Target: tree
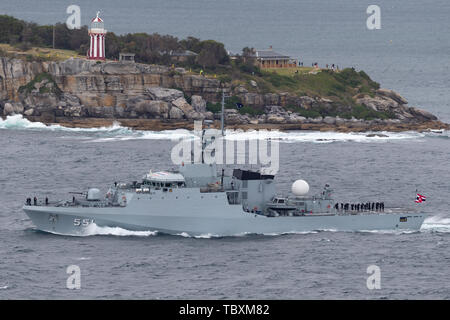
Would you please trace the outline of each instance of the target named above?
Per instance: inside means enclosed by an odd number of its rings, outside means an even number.
[[[242,72],[249,73],[260,74],[260,71],[256,64],[256,52],[254,48],[253,48],[246,47],[242,49],[242,54],[238,58],[236,62],[237,65]]]
[[[200,42],[201,50],[196,59],[196,62],[204,68],[214,68],[220,65],[225,65],[230,63],[230,59],[225,49],[223,44],[212,40],[207,40]]]
[[[191,51],[196,53],[200,53],[201,49],[201,40],[197,38],[193,37],[189,37],[186,39],[184,39],[180,41],[180,45],[181,45],[183,49]]]

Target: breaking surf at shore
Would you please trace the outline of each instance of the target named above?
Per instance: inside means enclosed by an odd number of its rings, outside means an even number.
[[[390,132],[386,131],[376,132],[348,132],[348,133],[332,131],[290,131],[268,130],[234,130],[226,129],[225,134],[225,140],[277,140],[284,143],[294,143],[298,142],[315,143],[352,142],[360,142],[365,143],[411,140],[419,140],[427,137],[450,138],[450,131],[440,130],[441,131],[431,130],[428,132],[406,131],[402,132]],[[131,128],[123,126],[118,122],[113,122],[112,126],[108,126],[93,128],[72,128],[63,126],[56,124],[49,125],[39,122],[33,122],[25,118],[21,115],[13,115],[0,120],[0,129],[7,130],[32,130],[58,132],[62,132],[86,135],[88,142],[108,142],[132,140],[169,140],[176,141],[182,139],[195,139],[198,137],[193,130],[180,129],[157,131],[135,130]]]

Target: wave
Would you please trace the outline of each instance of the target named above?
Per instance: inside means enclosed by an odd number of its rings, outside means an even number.
[[[177,141],[181,139],[194,139],[198,137],[195,134],[185,129],[178,129],[174,130],[152,131],[146,131],[138,130],[129,132],[128,134],[96,139],[90,142],[112,142],[116,141],[139,140],[175,140]]]
[[[29,129],[34,130],[38,130],[74,132],[97,133],[111,133],[117,135],[123,135],[132,134],[133,130],[127,127],[120,126],[120,123],[115,121],[112,125],[107,127],[91,128],[74,128],[66,127],[59,125],[47,125],[43,123],[39,122],[32,122],[25,118],[21,115],[12,115],[5,118],[7,119],[2,119],[0,116],[0,129],[7,129],[24,130]]]
[[[425,134],[416,132],[406,132],[400,133],[382,132],[372,133],[368,132],[364,133],[349,133],[329,132],[307,131],[296,131],[284,132],[273,130],[263,130],[239,131],[226,130],[224,139],[230,141],[259,140],[275,140],[281,143],[296,143],[300,142],[307,143],[315,143],[352,142],[368,143],[420,139],[425,137]],[[169,140],[176,141],[182,139],[197,139],[198,137],[191,131],[183,129],[176,130],[154,131],[134,131],[127,135],[118,135],[95,139],[89,142],[108,142],[132,140]]]
[[[187,238],[205,239],[219,238],[223,237],[222,236],[209,233],[205,234],[195,235],[190,235],[190,234],[186,232],[184,232],[175,235]]]
[[[450,139],[450,130],[430,130],[430,131],[425,133],[426,136],[431,138],[444,139]]]
[[[382,131],[384,132],[352,132],[346,133],[330,131],[323,132],[317,131],[293,131],[285,132],[273,130],[254,130],[246,132],[238,131],[233,131],[226,134],[226,139],[235,140],[257,139],[268,140],[278,140],[282,142],[292,143],[299,142],[326,143],[341,142],[379,142],[395,140],[416,139],[425,137],[424,133],[415,132],[411,131],[398,133]]]
[[[82,234],[78,235],[85,236],[105,235],[122,236],[129,236],[146,237],[158,235],[158,231],[134,231],[125,229],[118,227],[102,227],[97,225],[93,223],[83,230]]]
[[[450,138],[450,131],[443,130],[436,130],[428,132],[417,132],[413,131],[401,132],[351,132],[347,133],[328,131],[324,132],[316,131],[294,131],[284,132],[276,130],[251,130],[247,131],[239,130],[225,130],[225,139],[234,141],[245,140],[277,140],[283,143],[294,143],[298,142],[315,143],[354,142],[368,143],[420,139],[427,137],[438,138]],[[32,122],[20,115],[7,116],[4,120],[0,118],[0,129],[55,131],[91,134],[93,135],[88,142],[109,142],[129,140],[165,140],[196,139],[197,137],[194,132],[184,129],[157,131],[134,130],[130,128],[121,126],[119,122],[114,122],[110,127],[88,128],[71,128],[58,125],[46,125],[40,122]]]
[[[23,118],[23,116],[21,115],[10,115],[12,116],[7,116],[5,120],[0,117],[0,129],[48,129],[52,126],[48,126],[40,122],[32,122],[27,119]]]

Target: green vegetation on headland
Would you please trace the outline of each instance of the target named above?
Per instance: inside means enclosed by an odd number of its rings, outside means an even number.
[[[46,73],[40,73],[30,82],[23,86],[19,87],[19,93],[30,94],[34,90],[38,90],[40,94],[47,93],[52,93],[58,96],[60,96],[62,93],[50,74]]]
[[[216,78],[222,82],[231,84],[232,89],[242,87],[250,93],[266,94],[271,93],[281,94],[286,93],[299,97],[321,98],[324,102],[305,107],[287,103],[285,108],[308,118],[331,116],[338,116],[343,118],[374,119],[385,119],[394,117],[388,112],[380,112],[356,103],[355,97],[367,95],[373,97],[380,85],[372,80],[365,72],[348,68],[337,71],[325,69],[304,68],[282,69],[260,69],[255,62],[254,49],[244,48],[241,54],[231,58],[226,51],[223,44],[212,40],[203,41],[193,37],[181,40],[169,35],[140,33],[120,35],[108,31],[106,45],[107,58],[117,60],[120,52],[135,53],[136,62],[143,63],[183,67],[190,72]],[[84,26],[77,30],[69,30],[65,24],[59,23],[53,26],[30,23],[5,15],[0,15],[0,43],[4,44],[0,49],[0,56],[11,55],[11,47],[18,53],[25,52],[26,59],[30,61],[55,60],[76,55],[85,56],[89,46],[88,26]],[[264,113],[264,109],[246,105],[237,95],[227,99],[227,108],[236,108],[237,102],[244,105],[238,110],[242,114],[258,115]],[[170,52],[182,52],[187,50],[196,53],[183,59],[174,59]],[[208,103],[207,109],[216,112],[220,110],[220,104]],[[34,84],[43,79],[36,79],[20,90],[34,90]],[[55,55],[53,49],[53,28],[55,28],[55,48],[62,52]],[[47,86],[38,90],[49,90]]]

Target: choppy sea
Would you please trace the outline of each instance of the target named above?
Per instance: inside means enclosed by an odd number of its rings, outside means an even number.
[[[344,202],[382,200],[389,206],[413,207],[417,188],[428,197],[423,209],[430,215],[419,232],[397,232],[393,231],[355,232],[318,231],[295,234],[241,235],[226,237],[210,234],[194,237],[187,234],[172,237],[153,230],[136,232],[115,228],[94,227],[83,237],[67,237],[38,232],[21,209],[26,197],[36,195],[41,199],[47,195],[51,200],[71,198],[69,192],[83,191],[90,187],[99,187],[102,191],[114,181],[130,181],[138,179],[150,169],[169,169],[171,149],[180,137],[193,135],[185,130],[158,132],[133,131],[118,124],[108,128],[92,129],[74,129],[31,123],[18,115],[0,121],[1,172],[0,177],[0,298],[171,298],[247,298],[251,299],[306,298],[409,298],[450,298],[449,275],[449,249],[450,236],[448,148],[450,133],[384,132],[382,136],[370,136],[366,133],[264,132],[258,134],[280,141],[280,169],[275,181],[281,192],[287,193],[294,179],[300,178],[308,181],[312,192],[319,192],[327,182],[335,189],[334,197]],[[81,290],[66,290],[66,267],[77,264],[81,270]],[[381,270],[381,290],[369,290],[366,285],[368,265],[378,265]],[[229,137],[236,140],[247,134],[234,132]]]
[[[450,299],[450,200],[450,133],[384,132],[382,136],[370,136],[366,133],[296,132],[263,132],[258,135],[280,140],[280,169],[275,181],[282,192],[288,192],[293,180],[300,178],[308,181],[313,192],[319,192],[326,182],[335,189],[334,196],[342,202],[381,199],[389,206],[414,206],[416,188],[428,197],[422,209],[430,214],[419,232],[346,232],[318,231],[300,234],[250,235],[228,237],[206,234],[201,237],[163,235],[154,230],[138,232],[112,228],[94,228],[85,237],[69,237],[47,234],[36,230],[21,208],[25,198],[34,195],[56,199],[71,198],[68,193],[96,186],[104,190],[111,182],[136,180],[149,170],[170,169],[170,152],[177,139],[192,134],[183,130],[156,132],[134,131],[116,124],[108,128],[90,129],[71,129],[28,122],[17,115],[0,121],[0,299],[24,298],[73,299],[111,298],[154,299],[183,298],[309,299],[313,298],[364,299]],[[442,0],[356,1],[232,0],[228,1],[208,0],[179,1],[165,0],[124,2],[115,0],[78,0],[82,13],[82,22],[87,23],[97,10],[101,10],[108,29],[117,33],[142,31],[219,40],[225,43],[229,50],[236,52],[245,46],[264,48],[271,45],[278,50],[297,57],[307,65],[314,62],[353,66],[364,70],[385,87],[396,90],[414,105],[435,113],[444,121],[450,121],[449,66],[449,2]],[[0,12],[41,23],[66,21],[65,8],[74,2],[42,0],[37,8],[32,0],[5,0],[0,3]],[[366,8],[370,3],[381,6],[382,30],[369,31],[366,27]],[[81,290],[68,290],[66,268],[75,264],[81,269]],[[378,265],[381,271],[381,290],[369,290],[366,285],[369,265]],[[239,139],[256,133],[232,133],[230,137]]]

